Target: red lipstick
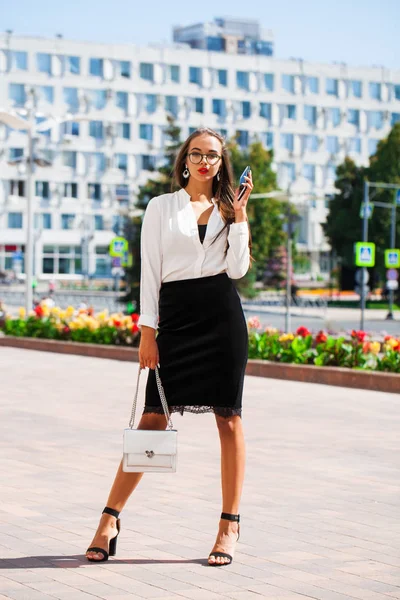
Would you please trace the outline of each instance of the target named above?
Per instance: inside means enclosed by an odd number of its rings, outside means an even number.
[[[208,173],[208,169],[204,167],[199,169],[198,168],[198,172],[201,174],[205,174]]]

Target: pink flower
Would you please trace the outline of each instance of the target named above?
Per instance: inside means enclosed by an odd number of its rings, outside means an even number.
[[[257,329],[261,328],[261,324],[258,317],[256,316],[248,319],[248,327],[251,329]]]

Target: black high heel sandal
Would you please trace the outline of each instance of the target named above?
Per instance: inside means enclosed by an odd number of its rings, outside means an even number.
[[[116,519],[117,535],[109,541],[109,547],[108,552],[102,548],[98,547],[91,547],[87,549],[86,554],[89,552],[94,552],[103,554],[103,557],[101,559],[97,559],[90,557],[86,557],[88,561],[95,562],[103,562],[108,560],[109,556],[115,556],[116,553],[117,539],[120,532],[120,525],[119,512],[109,507],[105,507],[101,514],[106,513],[115,517]]]
[[[208,558],[213,557],[218,558],[216,557],[228,558],[229,562],[220,563],[214,562],[216,563],[208,563],[209,566],[217,566],[217,567],[230,565],[233,561],[233,557],[230,554],[222,552],[211,552]],[[240,516],[238,513],[237,515],[228,513],[221,513],[221,519],[232,521],[236,521],[238,524],[238,536],[236,542],[240,539]]]

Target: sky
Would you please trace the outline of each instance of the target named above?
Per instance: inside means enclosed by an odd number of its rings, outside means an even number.
[[[264,28],[273,30],[275,40],[275,57],[280,58],[299,57],[306,61],[327,63],[344,62],[352,66],[364,66],[381,65],[391,69],[400,69],[400,0],[248,0],[244,1],[220,0],[211,2],[164,0],[50,0],[0,0],[0,31],[11,29],[15,34],[51,37],[60,32],[67,39],[113,43],[133,43],[139,45],[151,43],[171,42],[173,25],[185,25],[211,20],[215,17],[232,17],[257,19]]]

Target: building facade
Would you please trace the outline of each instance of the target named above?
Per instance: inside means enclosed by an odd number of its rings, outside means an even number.
[[[400,118],[400,73],[379,67],[363,68],[337,64],[308,63],[298,59],[282,60],[260,54],[246,54],[190,48],[188,43],[143,47],[27,37],[2,34],[0,38],[0,110],[11,112],[33,106],[38,124],[52,116],[57,119],[56,125],[38,135],[35,143],[38,151],[53,164],[49,167],[37,167],[34,176],[35,250],[35,275],[44,278],[80,278],[85,273],[99,277],[109,275],[111,266],[107,253],[109,241],[121,227],[122,218],[134,209],[138,186],[146,181],[163,158],[167,114],[172,114],[181,128],[183,138],[199,126],[206,125],[229,137],[237,135],[238,142],[243,148],[256,139],[274,150],[274,163],[281,188],[286,190],[294,180],[303,177],[309,184],[309,198],[301,200],[298,248],[309,261],[309,270],[315,275],[328,269],[328,245],[320,226],[326,218],[329,195],[333,194],[336,167],[348,154],[359,164],[366,165],[378,142]],[[12,269],[17,256],[23,258],[26,235],[26,186],[24,165],[17,161],[27,149],[27,135],[0,124],[0,271]]]

